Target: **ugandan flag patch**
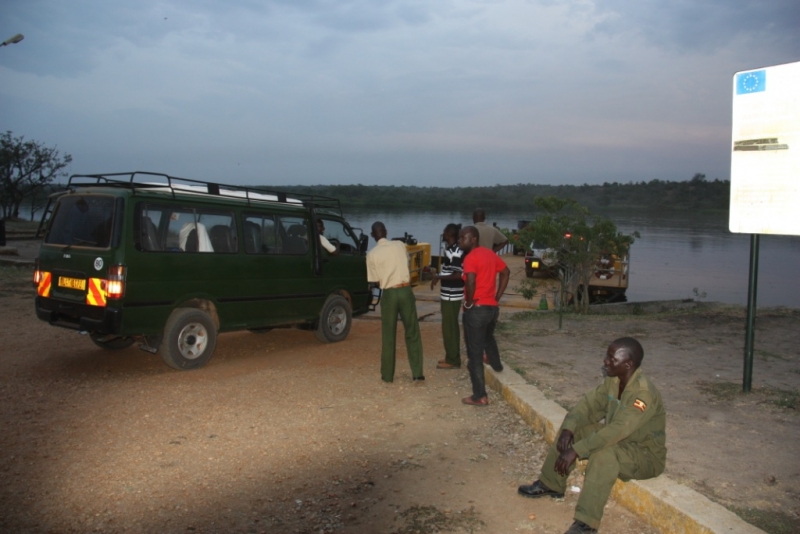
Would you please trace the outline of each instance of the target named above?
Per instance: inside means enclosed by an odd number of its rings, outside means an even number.
[[[633,404],[633,407],[643,412],[646,410],[647,406],[645,402],[640,399],[637,398]]]

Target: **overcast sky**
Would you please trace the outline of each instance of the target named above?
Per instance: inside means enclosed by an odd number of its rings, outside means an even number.
[[[159,0],[1,0],[0,5],[0,40],[22,32],[24,41],[0,48],[0,130],[43,142],[73,156],[70,173],[151,170],[189,178],[241,184],[397,184],[451,186],[525,183],[568,184],[689,179],[697,171],[719,179],[729,179],[732,76],[738,71],[800,60],[800,2],[796,0],[489,0],[481,1],[419,0]]]

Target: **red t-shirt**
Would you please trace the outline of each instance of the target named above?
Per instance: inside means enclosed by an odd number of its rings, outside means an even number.
[[[479,246],[472,249],[465,257],[463,261],[463,278],[466,282],[468,273],[475,273],[476,277],[475,284],[475,291],[473,297],[473,302],[483,306],[497,306],[498,303],[495,298],[497,290],[497,274],[506,268],[506,264],[498,255],[488,248]]]

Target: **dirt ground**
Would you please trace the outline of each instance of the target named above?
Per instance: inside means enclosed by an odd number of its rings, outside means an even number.
[[[459,400],[470,392],[467,371],[436,371],[441,343],[440,324],[422,322],[423,343],[427,350],[425,383],[412,383],[406,360],[401,357],[394,384],[382,384],[379,373],[380,322],[369,318],[357,320],[345,342],[323,345],[309,332],[279,329],[265,334],[239,333],[221,335],[210,365],[194,372],[173,372],[156,356],[134,348],[108,353],[73,331],[51,327],[35,319],[28,270],[0,267],[0,346],[0,422],[0,532],[177,532],[356,533],[518,532],[560,534],[570,525],[576,497],[574,493],[559,501],[540,502],[516,496],[516,485],[530,482],[543,458],[545,443],[495,394],[488,408],[465,407]],[[603,525],[606,532],[655,534],[655,530],[611,502]]]
[[[637,315],[566,316],[560,331],[557,316],[531,313],[519,315],[502,323],[501,352],[506,363],[543,391],[546,396],[569,410],[583,393],[601,381],[600,367],[606,346],[616,337],[631,336],[639,339],[645,349],[643,369],[661,391],[667,411],[668,476],[734,511],[747,521],[771,533],[800,533],[800,340],[800,310],[760,310],[757,317],[752,393],[742,394],[745,330],[745,311],[739,307],[707,305],[680,311]]]
[[[0,532],[189,532],[362,533],[508,532],[562,533],[570,523],[577,494],[571,491],[564,500],[533,501],[516,496],[516,486],[536,478],[546,446],[495,393],[487,409],[463,406],[459,399],[470,392],[467,370],[437,371],[434,364],[443,355],[437,314],[421,311],[426,381],[412,384],[401,342],[395,383],[382,384],[378,368],[380,326],[373,315],[356,320],[347,341],[320,345],[311,333],[294,330],[221,335],[209,366],[193,372],[173,372],[157,356],[135,349],[105,352],[75,332],[48,326],[35,318],[28,270],[0,267],[0,421]],[[731,508],[770,533],[800,532],[799,452],[800,312],[788,310],[763,311],[758,317],[753,394],[741,394],[744,313],[741,309],[710,307],[652,315],[566,316],[561,331],[555,314],[504,314],[499,334],[504,361],[566,408],[598,381],[604,347],[616,336],[631,335],[641,339],[646,351],[644,368],[660,388],[668,410],[668,476]],[[610,501],[600,532],[652,534],[658,531]],[[581,487],[577,474],[569,485]]]

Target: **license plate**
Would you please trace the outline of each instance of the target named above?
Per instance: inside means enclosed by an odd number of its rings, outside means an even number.
[[[539,268],[539,262],[537,261],[532,261],[531,264],[532,268],[537,269],[535,268]]]
[[[85,291],[86,287],[86,279],[79,279],[59,276],[58,281],[58,286],[63,288],[67,288]]]

